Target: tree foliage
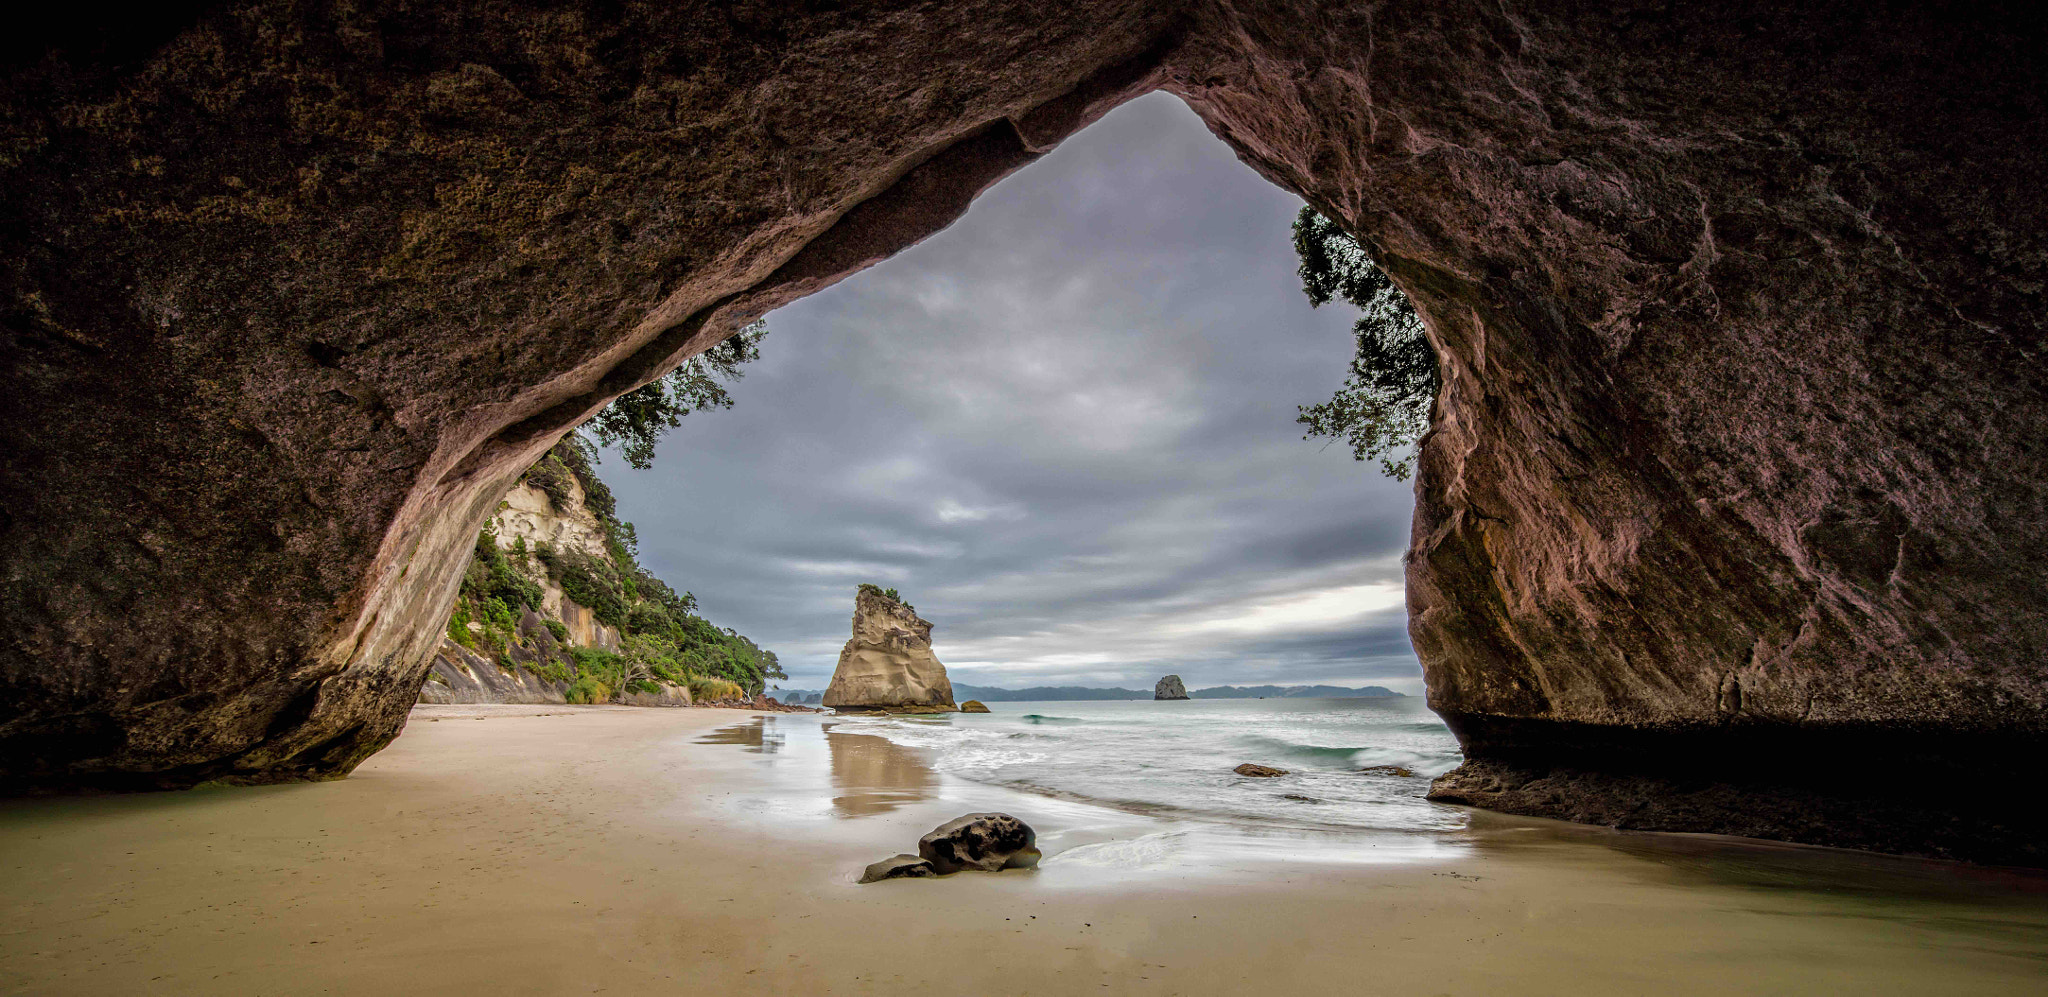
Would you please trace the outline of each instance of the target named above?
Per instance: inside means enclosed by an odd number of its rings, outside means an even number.
[[[654,691],[662,681],[689,686],[699,699],[737,699],[760,693],[769,681],[787,678],[775,654],[733,630],[719,627],[701,617],[693,593],[678,592],[637,562],[637,538],[633,525],[618,518],[614,495],[592,469],[584,447],[566,438],[527,471],[523,480],[545,492],[560,514],[575,511],[575,492],[581,489],[583,510],[595,520],[604,537],[603,553],[516,538],[509,549],[501,549],[489,523],[480,533],[448,629],[449,638],[513,668],[516,648],[541,678],[567,684],[570,702],[606,702],[635,691]],[[551,579],[569,600],[588,608],[598,621],[617,629],[625,640],[621,654],[592,648],[551,649],[518,627],[521,606],[542,610],[542,581]],[[568,629],[558,620],[542,618],[556,645],[568,641]]]
[[[899,603],[908,612],[915,613],[915,608],[901,597],[897,589],[893,588],[884,589],[880,586],[870,583],[860,583],[858,587],[859,591],[887,599]]]
[[[1364,313],[1354,326],[1356,348],[1347,379],[1329,401],[1301,407],[1298,422],[1307,427],[1304,439],[1321,436],[1348,441],[1357,460],[1379,459],[1382,472],[1404,481],[1413,471],[1413,447],[1429,427],[1430,414],[1439,385],[1436,358],[1411,303],[1350,235],[1310,207],[1303,207],[1292,229],[1304,290],[1315,307],[1341,298]]]
[[[759,358],[758,344],[768,331],[764,320],[747,325],[721,343],[692,358],[664,376],[618,398],[579,428],[579,434],[587,434],[586,456],[595,462],[599,447],[618,445],[632,468],[649,469],[658,443],[666,432],[679,426],[681,418],[695,411],[731,407],[733,402],[723,383],[742,378],[741,365]]]

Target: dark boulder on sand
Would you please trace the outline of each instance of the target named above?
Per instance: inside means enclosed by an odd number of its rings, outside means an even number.
[[[932,864],[921,857],[907,854],[899,854],[893,857],[868,865],[858,883],[865,884],[889,879],[906,878],[927,878],[939,875]]]
[[[1042,855],[1035,845],[1035,832],[1025,823],[1011,815],[999,813],[979,813],[966,815],[944,824],[923,836],[919,842],[919,854],[942,874],[963,870],[995,871],[1006,868],[1026,868],[1036,865]]]
[[[1283,776],[1289,774],[1287,770],[1276,768],[1255,763],[1242,763],[1233,770],[1237,774],[1244,776],[1265,778]]]

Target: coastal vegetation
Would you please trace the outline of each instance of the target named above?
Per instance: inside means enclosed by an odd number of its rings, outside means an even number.
[[[870,583],[861,583],[858,587],[859,591],[890,600],[903,606],[905,610],[914,614],[915,607],[903,599],[896,588],[886,588]]]
[[[1301,407],[1298,422],[1307,427],[1304,439],[1321,436],[1347,441],[1357,461],[1378,459],[1383,473],[1403,481],[1413,472],[1412,448],[1427,430],[1439,382],[1436,357],[1412,304],[1351,236],[1311,207],[1303,207],[1292,225],[1303,289],[1315,307],[1340,298],[1362,311],[1354,327],[1355,351],[1347,379],[1329,401]]]
[[[593,470],[604,446],[617,446],[634,469],[650,468],[658,440],[691,412],[733,406],[724,383],[742,377],[741,365],[757,359],[767,324],[758,320],[660,378],[617,399],[562,440],[521,475],[520,483],[540,491],[556,514],[594,521],[602,551],[517,537],[503,545],[490,523],[480,532],[447,628],[447,638],[508,668],[522,667],[559,686],[570,703],[607,703],[636,693],[657,694],[665,687],[686,687],[695,701],[739,699],[759,694],[770,680],[786,677],[775,655],[733,629],[718,627],[699,615],[695,594],[677,591],[638,563],[638,536],[633,524],[618,518],[614,494]],[[544,583],[559,588],[561,599],[586,609],[597,622],[618,632],[619,648],[571,647],[567,624],[546,615]],[[537,628],[522,625],[529,614],[542,624]]]
[[[615,500],[575,440],[564,440],[531,467],[521,481],[543,493],[556,513],[594,520],[603,548],[598,554],[572,544],[528,543],[523,535],[504,544],[491,523],[480,531],[446,630],[448,638],[508,669],[522,666],[548,682],[567,685],[564,695],[573,703],[610,702],[634,693],[657,693],[664,685],[688,687],[694,700],[739,699],[760,693],[770,681],[786,677],[775,654],[733,629],[719,627],[700,615],[694,593],[677,591],[638,563],[636,530],[617,516]],[[618,648],[569,647],[569,627],[546,613],[546,586],[558,587],[562,599],[582,607],[599,623],[618,631]]]
[[[632,468],[650,468],[657,442],[669,430],[677,427],[682,417],[694,411],[731,407],[734,402],[722,382],[741,378],[741,365],[759,359],[759,343],[767,333],[766,320],[758,320],[744,327],[719,344],[690,359],[662,377],[615,400],[571,436],[584,445],[586,455],[595,463],[600,446],[618,446]]]

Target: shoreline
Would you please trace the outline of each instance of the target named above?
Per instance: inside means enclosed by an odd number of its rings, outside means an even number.
[[[537,706],[417,710],[402,737],[345,781],[140,795],[15,800],[0,808],[0,869],[8,877],[0,926],[1,993],[568,993],[1067,993],[1209,994],[1282,986],[1310,992],[1386,991],[1536,993],[2038,992],[2048,981],[2048,880],[1999,869],[1699,836],[1633,834],[1476,812],[1432,854],[1361,848],[1346,861],[1284,834],[1205,835],[1162,821],[949,779],[879,738],[830,744],[827,717],[770,714],[778,728],[747,740],[755,710]],[[854,885],[864,864],[905,849],[941,820],[978,809],[1010,809],[1038,829],[1048,858],[1041,870]]]

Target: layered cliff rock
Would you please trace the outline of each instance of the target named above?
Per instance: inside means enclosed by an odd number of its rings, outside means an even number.
[[[637,564],[627,542],[635,531],[617,518],[612,495],[576,442],[566,440],[528,470],[485,524],[462,580],[455,608],[420,693],[422,702],[558,702],[672,706],[692,704],[693,690],[713,699],[735,700],[759,693],[768,677],[781,677],[773,655],[736,633],[718,628],[696,615],[694,595],[677,592]]]
[[[517,559],[521,573],[539,585],[542,601],[535,608],[544,618],[561,622],[567,631],[566,639],[571,645],[619,651],[622,637],[618,627],[599,620],[595,610],[568,597],[559,578],[541,562],[541,551],[548,551],[550,558],[569,551],[616,566],[609,551],[603,522],[588,508],[583,488],[571,477],[563,499],[555,499],[533,482],[523,479],[508,492],[498,509],[486,522],[484,531],[505,555]]]
[[[527,704],[566,703],[569,684],[567,680],[551,680],[533,669],[516,664],[503,664],[452,640],[444,639],[436,651],[419,695],[418,702],[435,704],[502,703]]]
[[[1473,762],[1438,786],[1445,799],[1638,826],[1722,830],[2015,861],[2048,861],[1995,801],[2040,793],[2041,774],[1984,764],[2048,748],[2048,405],[2039,368],[2048,279],[2043,46],[2026,8],[1996,4],[1299,3],[1291,0],[897,3],[798,11],[698,3],[311,5],[177,7],[119,33],[16,38],[0,80],[0,316],[10,343],[0,356],[0,779],[12,784],[162,786],[336,776],[394,737],[424,673],[477,530],[511,484],[566,428],[767,309],[829,285],[952,221],[976,193],[1127,97],[1160,87],[1182,95],[1250,165],[1345,224],[1417,304],[1442,361],[1443,391],[1421,457],[1409,577],[1413,635],[1434,704],[1457,729]]]
[[[889,592],[864,584],[857,592],[851,637],[842,650],[833,676],[822,698],[822,705],[833,708],[898,710],[907,708],[956,709],[953,690],[945,670],[932,651],[930,636],[933,624],[918,617],[913,608]]]

